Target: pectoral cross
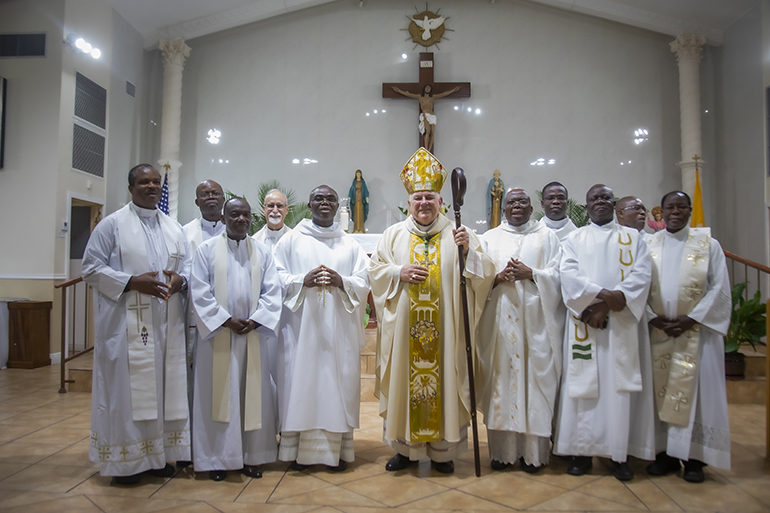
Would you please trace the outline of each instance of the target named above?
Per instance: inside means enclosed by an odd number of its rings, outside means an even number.
[[[151,307],[151,303],[142,303],[142,294],[137,292],[134,296],[135,300],[135,304],[128,304],[127,309],[136,313],[137,325],[137,332],[141,331],[140,330],[140,323],[143,322],[143,311],[147,310]]]

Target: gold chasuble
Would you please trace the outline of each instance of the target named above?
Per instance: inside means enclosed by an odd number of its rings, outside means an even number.
[[[466,428],[470,420],[470,398],[460,290],[458,248],[454,242],[453,223],[440,212],[429,226],[419,225],[412,216],[386,229],[371,258],[369,277],[378,319],[377,356],[375,394],[380,398],[380,414],[384,419],[384,440],[402,454],[414,460],[427,456],[436,461],[448,461],[459,456],[467,444]],[[469,318],[473,335],[495,275],[494,263],[483,252],[479,239],[468,229],[470,247],[464,273],[468,286]],[[422,147],[410,158],[401,171],[400,177],[408,194],[426,191],[440,193],[447,174],[442,164]],[[428,268],[427,279],[419,283],[401,280],[400,275],[403,266],[412,264]]]
[[[417,442],[433,442],[441,440],[441,377],[440,368],[442,340],[440,298],[441,292],[440,241],[439,234],[421,236],[411,233],[410,263],[421,265],[428,268],[429,272],[428,278],[423,282],[409,285],[410,310],[409,315],[410,337],[410,420],[411,440]]]
[[[662,330],[653,327],[650,335],[653,360],[653,381],[658,412],[660,420],[679,426],[688,426],[698,372],[698,351],[700,336],[700,325],[696,323],[691,329],[676,338],[670,337]],[[662,259],[663,242],[666,230],[659,231],[647,241],[652,261],[652,281],[649,299],[650,306],[657,315],[672,316],[689,315],[703,296],[708,278],[710,237],[710,228],[690,228],[690,233],[686,241],[679,268],[678,297],[674,313],[670,305],[664,305],[661,297]]]

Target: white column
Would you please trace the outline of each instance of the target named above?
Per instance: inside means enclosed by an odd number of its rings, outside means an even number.
[[[695,155],[702,157],[700,88],[699,67],[702,55],[702,47],[706,41],[705,36],[692,34],[682,34],[670,44],[672,52],[676,53],[679,67],[680,95],[681,154],[681,159],[679,163],[682,173],[682,190],[686,192],[692,197],[695,186]],[[699,170],[704,165],[703,160],[699,160]]]
[[[182,78],[185,59],[189,56],[191,50],[181,38],[173,40],[161,40],[158,45],[163,56],[164,74],[162,109],[161,146],[159,166],[168,170],[169,188],[169,216],[177,220],[178,208],[179,169],[182,164],[179,160],[181,121]]]

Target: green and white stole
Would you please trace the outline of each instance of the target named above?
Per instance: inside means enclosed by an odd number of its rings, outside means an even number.
[[[410,344],[409,349],[410,389],[409,416],[411,442],[436,442],[442,440],[441,425],[442,417],[441,404],[441,354],[442,344],[440,300],[441,296],[441,270],[440,247],[441,231],[434,234],[421,236],[411,232],[410,251],[410,263],[421,265],[428,268],[429,274],[425,281],[408,285],[410,306],[409,315]]]
[[[216,333],[213,344],[212,420],[219,422],[230,422],[231,380],[231,330],[224,328]],[[260,338],[255,329],[247,334],[246,379],[244,424],[244,431],[253,431],[261,428],[261,363]],[[217,303],[228,312],[227,290],[228,286],[228,239],[225,231],[217,241],[215,250],[214,273],[214,290]],[[262,268],[255,241],[251,237],[247,237],[241,242],[248,244],[251,273],[251,312],[256,311],[259,301],[262,278]]]
[[[653,327],[650,335],[653,360],[653,381],[659,417],[662,421],[681,426],[687,426],[689,422],[698,371],[697,366],[700,326],[696,323],[691,329],[676,338],[667,336],[664,331]],[[707,283],[709,260],[710,236],[710,228],[689,228],[690,233],[686,241],[679,270],[678,295],[675,315],[688,315],[703,296]],[[667,311],[661,297],[662,257],[663,243],[666,231],[657,232],[648,242],[652,261],[652,282],[649,300],[649,304],[656,314],[666,316]]]
[[[155,338],[151,300],[151,296],[130,290],[126,295],[126,324],[132,411],[133,421],[156,420],[158,416],[157,393],[157,381],[155,369]],[[164,400],[164,421],[188,419],[188,405],[187,401],[184,317],[181,294],[174,294],[167,302],[167,325]],[[123,270],[133,275],[144,274],[150,270],[142,225],[138,215],[131,210],[131,203],[116,212],[118,230],[121,242],[120,249]],[[180,272],[184,261],[184,250],[186,242],[183,231],[166,215],[158,212],[157,216],[169,254],[166,270]],[[156,279],[163,281],[165,276],[160,271]]]
[[[568,319],[569,352],[568,359],[568,388],[570,397],[584,399],[597,398],[599,394],[599,383],[596,347],[596,329],[590,327],[578,317],[569,312]],[[613,340],[621,340],[623,343],[613,345],[616,389],[619,392],[632,392],[641,390],[641,378],[638,348],[637,324],[631,322],[623,316],[610,312],[607,327]],[[613,231],[617,234],[614,249],[606,249],[619,256],[616,264],[609,267],[605,272],[612,276],[612,283],[619,284],[631,275],[636,257],[636,242],[630,232],[615,227]],[[589,229],[580,231],[575,240],[579,246],[595,251],[596,245],[593,241],[593,232]]]

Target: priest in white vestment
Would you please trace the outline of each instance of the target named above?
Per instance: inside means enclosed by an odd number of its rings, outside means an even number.
[[[424,148],[420,148],[408,161],[401,172],[401,179],[409,195],[409,218],[386,229],[372,257],[369,273],[378,321],[376,379],[376,392],[380,400],[380,416],[384,418],[384,441],[398,452],[386,463],[386,470],[396,471],[407,467],[425,456],[429,457],[435,470],[442,473],[453,473],[455,459],[467,449],[467,427],[471,419],[469,387],[460,286],[458,247],[467,253],[464,275],[467,279],[468,310],[472,338],[495,276],[494,264],[484,253],[477,237],[464,227],[455,230],[451,221],[441,213],[442,200],[440,193],[447,174],[440,162]]]
[[[195,362],[195,385],[193,409],[193,446],[195,471],[208,471],[211,479],[217,481],[225,479],[227,470],[241,470],[248,477],[260,478],[262,464],[275,461],[277,457],[276,425],[277,411],[267,348],[262,342],[263,335],[274,332],[279,322],[282,304],[281,287],[270,250],[248,236],[251,220],[251,208],[244,198],[232,198],[223,206],[227,233],[202,243],[193,260],[191,284],[193,304],[198,321],[200,336]]]
[[[266,224],[251,237],[262,243],[270,249],[272,255],[274,255],[275,246],[280,239],[292,229],[284,223],[289,211],[288,199],[279,189],[271,189],[265,196],[263,203],[263,208]],[[281,356],[281,350],[278,346],[278,340],[277,333],[266,333],[262,338],[262,342],[267,347],[271,368],[271,375],[273,379],[273,386],[277,393],[277,385],[275,381],[279,371],[278,366]]]
[[[183,226],[184,232],[188,242],[188,247],[191,257],[195,255],[197,248],[208,239],[218,236],[225,232],[225,227],[222,217],[222,209],[225,199],[222,187],[216,182],[212,180],[204,180],[196,188],[196,196],[195,203],[202,215]],[[193,374],[192,369],[197,338],[197,328],[193,312],[192,303],[188,296],[187,307],[187,362],[188,398],[192,408]]]
[[[304,219],[276,245],[274,255],[277,269],[285,294],[279,346],[281,350],[278,366],[277,380],[279,399],[281,435],[279,460],[292,462],[291,469],[302,470],[310,465],[323,464],[335,471],[343,471],[354,459],[353,430],[359,426],[360,388],[360,352],[364,344],[363,314],[369,289],[367,270],[369,260],[362,247],[333,220],[339,206],[337,192],[323,184],[312,191],[309,198],[312,220]]]
[[[634,229],[640,232],[644,238],[646,234],[645,229],[647,217],[647,211],[643,202],[640,198],[633,196],[627,196],[618,200],[616,206],[616,218],[618,224]]]
[[[559,182],[551,182],[542,188],[542,197],[541,206],[544,212],[543,218],[539,222],[555,232],[560,241],[564,241],[568,235],[578,229],[573,221],[567,216],[568,202],[568,192],[565,186]]]
[[[488,442],[492,469],[502,470],[519,462],[523,470],[532,474],[549,461],[550,440],[560,377],[564,319],[558,318],[561,299],[559,268],[561,253],[560,241],[554,232],[542,224],[530,219],[533,210],[529,196],[523,189],[511,189],[505,197],[503,204],[504,219],[501,225],[485,233],[482,237],[484,250],[494,262],[497,273],[494,286],[487,302],[479,324],[477,389],[479,398],[479,410],[483,413],[488,432]]]
[[[581,476],[592,467],[592,456],[611,457],[613,475],[620,480],[631,480],[634,474],[627,462],[628,455],[650,460],[654,458],[654,414],[649,343],[644,326],[646,302],[650,284],[651,265],[647,247],[638,231],[614,223],[614,198],[612,190],[603,185],[596,185],[589,190],[586,196],[590,224],[575,231],[563,242],[560,269],[563,301],[568,308],[563,349],[564,361],[559,410],[554,445],[554,454],[575,456],[568,466],[568,473]]]
[[[655,397],[657,402],[656,431],[657,460],[646,468],[651,475],[662,475],[680,469],[680,459],[684,461],[684,480],[701,483],[705,477],[702,469],[705,464],[730,470],[730,437],[724,366],[724,337],[729,327],[732,310],[731,292],[724,253],[718,241],[711,237],[709,228],[692,228],[688,226],[691,210],[691,198],[680,190],[665,195],[660,205],[667,228],[650,236],[647,241],[653,264],[649,309]]]
[[[287,233],[292,229],[284,223],[289,210],[288,201],[285,195],[279,189],[272,189],[265,195],[263,207],[266,224],[252,236],[256,240],[264,244],[272,251],[276,243]]]
[[[131,203],[102,220],[91,235],[83,257],[82,273],[85,281],[95,289],[95,336],[89,459],[99,465],[102,476],[115,476],[118,484],[138,483],[140,473],[149,470],[156,476],[170,477],[175,471],[166,461],[190,461],[190,427],[186,388],[184,295],[190,266],[190,257],[182,227],[156,208],[161,198],[161,176],[150,164],[140,164],[129,171],[129,188],[132,198]]]

